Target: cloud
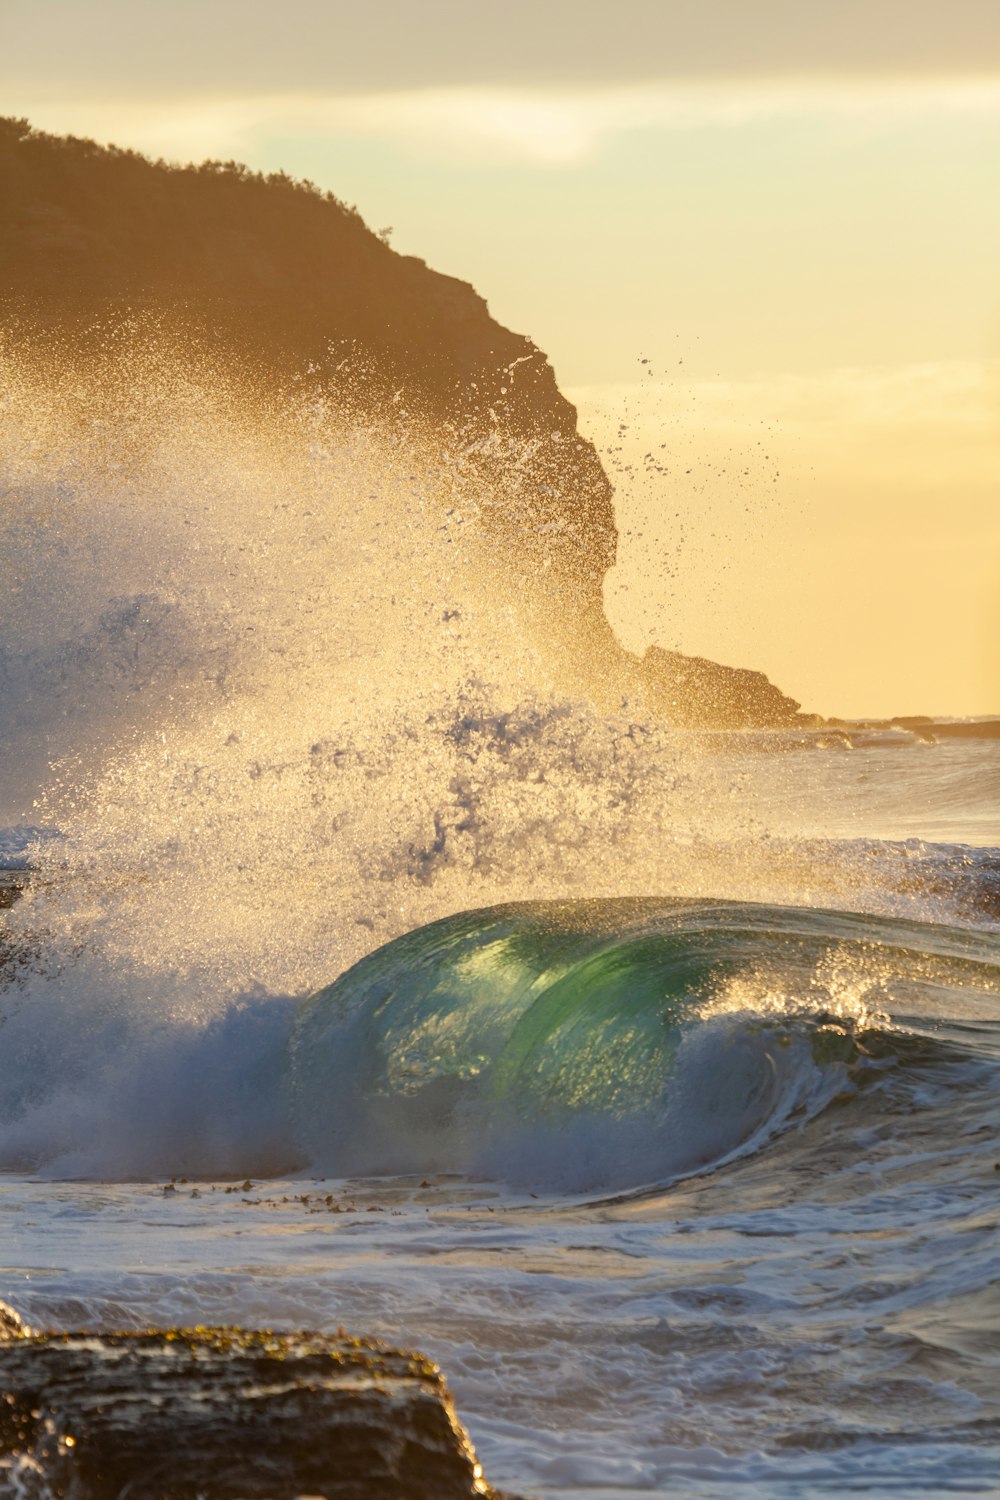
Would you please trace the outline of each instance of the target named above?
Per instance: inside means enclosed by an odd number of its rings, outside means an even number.
[[[627,411],[627,420],[639,426],[667,422],[702,430],[743,429],[761,420],[778,423],[786,434],[800,427],[833,429],[835,435],[850,430],[902,428],[926,432],[947,428],[994,438],[1000,434],[1000,360],[952,360],[888,366],[846,367],[812,373],[793,372],[768,374],[742,381],[695,381],[659,382],[654,372],[647,381],[567,388],[566,396],[583,411],[605,421]]]
[[[686,131],[705,127],[736,128],[761,120],[823,115],[872,120],[923,111],[1000,113],[1000,76],[996,79],[915,81],[877,80],[846,82],[826,79],[732,81],[720,84],[664,83],[620,89],[536,92],[465,89],[381,95],[314,104],[315,120],[356,133],[418,142],[424,147],[452,154],[492,154],[555,165],[582,160],[614,137],[638,131]]]
[[[878,127],[910,115],[972,114],[1000,116],[1000,74],[994,77],[938,79],[761,79],[689,84],[666,82],[617,88],[528,90],[470,87],[338,95],[293,93],[227,96],[80,98],[57,102],[12,90],[5,107],[56,133],[82,134],[172,158],[252,154],[273,135],[301,134],[316,140],[377,139],[428,158],[512,161],[551,167],[581,162],[618,137],[641,131],[688,131],[705,128],[732,129],[777,119],[828,118]]]
[[[2,83],[47,86],[53,100],[74,93],[110,98],[129,92],[179,94],[186,88],[198,94],[397,93],[422,88],[612,87],[666,78],[682,81],[802,75],[824,70],[841,77],[969,75],[1000,66],[1000,9],[995,0],[770,0],[538,0],[505,0],[500,6],[457,0],[286,0],[278,7],[261,0],[175,0],[159,5],[127,0],[2,0]]]

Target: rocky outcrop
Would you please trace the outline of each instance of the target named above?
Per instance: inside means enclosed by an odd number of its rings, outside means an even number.
[[[439,1369],[420,1355],[398,1351],[372,1340],[307,1333],[282,1334],[229,1328],[202,1328],[102,1334],[32,1334],[9,1309],[0,1309],[0,1364],[5,1400],[0,1405],[0,1453],[16,1466],[20,1495],[71,1495],[76,1500],[110,1500],[126,1493],[134,1500],[194,1500],[199,1494],[217,1500],[289,1500],[305,1494],[336,1500],[466,1500],[497,1495],[486,1483]]]
[[[788,727],[812,720],[799,712],[800,704],[784,694],[761,672],[722,666],[709,660],[651,647],[636,668],[638,678],[668,722],[686,727],[709,728]]]
[[[0,1302],[0,1346],[10,1341],[27,1337],[31,1334],[31,1331],[17,1312],[6,1303]]]
[[[490,546],[490,566],[521,590],[527,629],[563,668],[567,691],[586,690],[604,707],[640,695],[673,722],[718,726],[785,723],[789,700],[757,675],[660,651],[638,662],[617,644],[603,614],[602,583],[616,556],[612,489],[592,445],[578,434],[575,408],[560,394],[548,359],[530,340],[497,324],[473,287],[390,249],[386,236],[370,232],[354,208],[282,173],[262,176],[234,162],[173,166],[131,152],[33,131],[25,120],[0,119],[0,329],[30,342],[57,329],[65,358],[106,357],[108,319],[169,329],[181,346],[227,351],[246,382],[265,390],[306,370],[310,384],[338,391],[338,398],[387,411],[406,410],[406,420],[446,449],[487,498],[479,516]]]

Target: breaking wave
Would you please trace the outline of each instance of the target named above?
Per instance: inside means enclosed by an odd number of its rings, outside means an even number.
[[[309,387],[255,407],[228,372],[115,346],[103,384],[5,352],[2,433],[0,684],[3,688],[0,982],[0,1164],[71,1174],[246,1173],[311,1167],[474,1171],[588,1192],[658,1181],[745,1149],[822,1108],[864,1062],[864,1015],[842,1010],[823,974],[844,943],[851,973],[868,974],[868,951],[926,951],[901,920],[996,926],[996,851],[900,840],[820,839],[802,812],[796,755],[738,754],[730,742],[678,732],[588,686],[584,668],[549,638],[564,589],[536,540],[532,579],[508,577],[482,515],[502,508],[513,531],[537,502],[539,474],[494,433],[488,493],[459,433],[445,452],[399,412],[371,414]],[[783,777],[804,832],[767,821]],[[299,1015],[301,996],[346,974]],[[503,903],[499,914],[456,918],[454,912]],[[834,782],[817,800],[843,802]]]
[[[103,1004],[95,989],[81,1014],[79,974],[57,972],[9,990],[5,1001],[0,1164],[67,1175],[264,1175],[301,1169],[338,1175],[455,1172],[562,1193],[608,1193],[655,1185],[757,1149],[898,1062],[913,1063],[914,1038],[889,1013],[936,1014],[954,996],[995,1009],[1000,977],[987,937],[970,930],[802,909],[659,898],[518,903],[454,916],[415,930],[379,949],[306,1001],[262,992],[241,995],[213,1014],[120,1005],[110,969]],[[923,1063],[938,1064],[947,1051],[924,1040]]]
[[[996,997],[1000,973],[982,938],[958,931],[832,913],[734,903],[638,899],[524,904],[462,914],[407,935],[370,956],[304,1005],[291,1037],[294,1108],[312,1161],[336,1171],[454,1171],[501,1176],[507,1182],[589,1192],[659,1183],[760,1147],[771,1135],[818,1113],[880,1059],[906,1051],[886,1012],[908,1002],[933,1013],[936,993],[960,989]]]

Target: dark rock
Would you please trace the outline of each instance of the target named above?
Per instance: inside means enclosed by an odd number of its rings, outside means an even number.
[[[15,1464],[21,1494],[107,1500],[127,1493],[131,1500],[194,1500],[196,1496],[280,1500],[308,1494],[335,1500],[448,1500],[497,1494],[486,1484],[439,1369],[420,1355],[393,1350],[373,1340],[315,1334],[204,1328],[101,1334],[30,1334],[10,1310],[0,1311],[0,1363],[5,1401],[0,1404],[0,1453]]]
[[[17,1312],[6,1303],[0,1302],[0,1344],[29,1336],[31,1331]]]
[[[24,872],[0,870],[0,910],[9,909],[23,892],[28,877]]]
[[[810,725],[814,716],[799,714],[800,704],[784,694],[761,672],[724,666],[706,659],[651,647],[636,668],[637,676],[653,700],[653,705],[671,724],[702,728],[788,727]]]
[[[980,739],[1000,739],[1000,718],[966,721],[933,721],[933,731],[936,738]]]
[[[31,876],[28,871],[0,871],[0,991],[28,964],[39,956],[39,946],[36,938],[22,934],[15,940],[3,915],[21,897],[29,883]],[[3,1304],[0,1302],[0,1328],[3,1320]],[[0,1025],[3,1025],[4,1015],[0,1010]]]

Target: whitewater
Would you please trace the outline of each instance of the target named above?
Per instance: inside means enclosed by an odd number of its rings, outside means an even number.
[[[446,445],[399,409],[375,412],[305,381],[261,410],[231,371],[137,341],[111,343],[103,373],[3,350],[0,686],[0,1293],[35,1327],[106,1329],[205,1323],[353,1330],[422,1349],[442,1364],[491,1483],[537,1498],[1000,1494],[1000,744],[993,725],[701,733],[675,730],[576,669],[545,635],[567,585],[541,568],[519,579],[485,521],[497,505],[513,518],[536,480],[529,463],[497,433],[490,493],[461,433]]]

